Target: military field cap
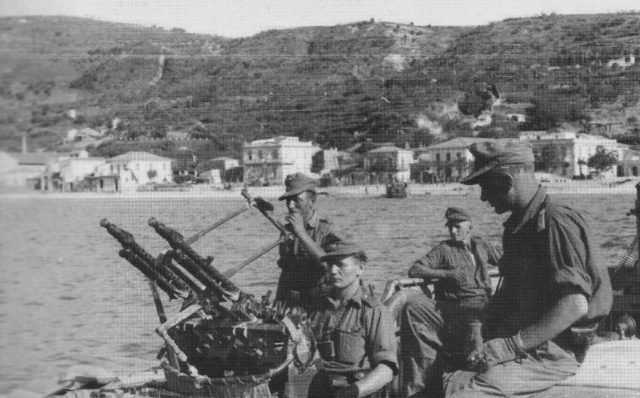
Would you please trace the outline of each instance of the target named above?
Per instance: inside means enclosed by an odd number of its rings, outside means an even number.
[[[500,140],[498,141],[485,141],[473,144],[469,149],[474,158],[474,169],[470,174],[461,180],[461,183],[467,185],[473,185],[478,183],[478,178],[497,167],[501,166],[534,164],[534,155],[531,147],[527,142],[512,140]]]
[[[326,250],[326,254],[320,258],[320,261],[328,261],[333,258],[341,257],[356,256],[366,261],[366,255],[363,249],[357,244],[350,242],[345,242],[341,241],[332,245]]]
[[[447,224],[452,223],[466,221],[471,221],[471,217],[466,211],[461,208],[457,207],[450,207],[445,211],[445,216],[447,220]]]
[[[295,196],[305,191],[311,191],[315,193],[318,182],[314,179],[302,173],[298,173],[292,174],[287,175],[284,182],[286,191],[283,195],[279,197],[280,202],[288,197]]]

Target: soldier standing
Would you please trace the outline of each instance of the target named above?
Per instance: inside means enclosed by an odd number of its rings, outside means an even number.
[[[342,240],[341,236],[335,231],[334,225],[318,215],[316,208],[316,193],[317,181],[301,173],[296,173],[287,176],[285,180],[286,191],[278,200],[285,200],[289,214],[285,217],[287,227],[294,235],[294,239],[286,241],[280,245],[278,265],[282,270],[278,283],[275,301],[288,306],[300,306],[307,310],[313,296],[322,294],[322,284],[325,273],[324,268],[319,260],[325,253],[326,248]]]

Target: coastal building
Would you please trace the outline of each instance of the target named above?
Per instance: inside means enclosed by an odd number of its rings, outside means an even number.
[[[623,159],[624,153],[629,147],[612,139],[596,135],[584,134],[564,129],[558,129],[547,132],[523,132],[519,139],[528,141],[532,146],[538,170],[545,163],[544,159],[554,158],[553,161],[546,160],[547,165],[544,167],[551,167],[547,171],[569,178],[576,176],[586,176],[593,172],[587,165],[588,160],[597,152],[598,148],[603,148],[608,152],[613,153],[619,160]],[[611,177],[616,175],[616,167],[603,173],[603,177]]]
[[[313,155],[312,166],[312,172],[317,174],[322,175],[330,174],[331,172],[340,168],[341,160],[343,157],[344,153],[334,148],[330,149],[321,150],[317,152]]]
[[[640,151],[636,150],[629,150],[631,149],[625,151],[617,166],[617,176],[631,176],[636,177],[640,176]]]
[[[5,187],[19,188],[40,189],[40,176],[46,169],[47,164],[51,159],[55,158],[59,155],[54,152],[28,152],[24,153],[0,151],[0,186]]]
[[[384,146],[366,152],[363,156],[363,166],[365,171],[372,175],[372,181],[377,180],[380,182],[388,182],[395,181],[406,182],[410,181],[410,165],[414,163],[414,154],[412,150],[399,148],[394,146]]]
[[[311,142],[300,141],[298,137],[292,136],[278,136],[272,138],[252,141],[243,145],[244,182],[249,184],[268,185],[281,185],[288,174],[299,172],[312,175],[312,156],[321,149]]]
[[[467,174],[474,159],[468,148],[475,143],[490,140],[485,138],[459,137],[424,148],[420,149],[421,154],[418,156],[417,161],[413,168],[412,175],[414,180],[421,182],[434,182],[457,181]]]
[[[53,171],[53,168],[57,168],[58,180],[61,184],[62,190],[69,192],[86,190],[88,187],[86,179],[94,173],[97,167],[105,163],[105,159],[101,157],[89,157],[86,151],[73,152],[66,158],[58,160],[55,165],[51,165],[49,171]],[[52,172],[46,174],[52,175]]]
[[[105,163],[97,167],[93,176],[92,189],[100,191],[112,190],[115,191],[132,191],[140,187],[150,183],[168,183],[173,182],[173,176],[171,164],[172,159],[145,152],[130,152],[107,159]]]

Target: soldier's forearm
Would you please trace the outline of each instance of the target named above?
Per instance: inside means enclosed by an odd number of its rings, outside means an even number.
[[[376,366],[373,370],[362,379],[355,383],[358,388],[359,393],[358,396],[361,397],[371,394],[379,390],[393,379],[393,371],[390,367],[383,363]]]
[[[408,276],[411,278],[441,279],[447,276],[447,270],[432,269],[428,267],[424,266],[420,264],[415,264],[409,269]]]
[[[309,253],[317,260],[326,254],[322,247],[312,239],[310,235],[305,232],[305,233],[296,234],[296,235],[300,241],[304,246]]]
[[[553,307],[536,322],[520,331],[520,335],[525,349],[530,349],[536,347],[545,342],[554,338],[584,316],[588,310],[588,303],[584,295],[580,294],[570,294],[559,299]]]

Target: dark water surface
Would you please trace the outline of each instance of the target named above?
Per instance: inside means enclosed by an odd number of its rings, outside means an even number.
[[[0,199],[0,247],[2,276],[0,280],[0,394],[5,393],[34,377],[54,376],[73,364],[91,364],[126,373],[144,369],[157,363],[154,359],[162,341],[153,333],[158,321],[147,283],[141,273],[118,256],[119,245],[98,223],[104,217],[133,233],[137,241],[154,255],[169,247],[146,223],[152,216],[188,235],[203,228],[243,205],[242,200],[226,200],[191,198],[159,199]],[[381,292],[386,280],[405,276],[411,262],[447,236],[443,214],[448,206],[459,206],[469,209],[476,217],[474,231],[499,244],[505,216],[498,216],[475,196],[424,196],[401,199],[319,197],[319,209],[347,234],[364,246],[370,259],[365,272],[366,279]],[[584,214],[591,226],[601,260],[609,266],[616,266],[635,233],[635,218],[625,215],[634,204],[634,195],[553,195]],[[256,210],[245,213],[201,239],[193,246],[202,254],[215,256],[214,265],[224,270],[242,261],[279,237],[276,231]],[[243,269],[233,280],[241,287],[258,295],[275,288],[279,268],[274,264],[277,254],[275,250]],[[167,311],[173,314],[177,309],[177,303],[169,303]]]

